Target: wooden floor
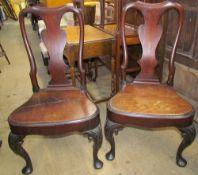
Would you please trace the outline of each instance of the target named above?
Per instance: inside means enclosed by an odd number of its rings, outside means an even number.
[[[115,160],[110,162],[105,159],[105,154],[109,149],[109,145],[104,137],[102,148],[100,149],[99,156],[102,160],[105,166],[100,170],[93,169],[92,150],[92,142],[90,143],[87,138],[79,135],[72,135],[53,138],[38,136],[29,136],[25,139],[24,146],[31,156],[34,170],[32,175],[160,175],[197,175],[198,169],[198,139],[197,136],[193,144],[184,151],[184,156],[188,159],[188,164],[186,168],[180,168],[176,166],[175,159],[176,151],[181,140],[181,136],[177,130],[170,128],[158,130],[142,130],[130,127],[123,130],[115,137],[116,143],[116,156]],[[29,77],[29,70],[28,61],[19,30],[18,22],[11,21],[7,21],[0,34],[0,38],[1,42],[4,47],[11,62],[9,66],[4,58],[0,58],[0,68],[2,72],[0,75],[0,138],[4,141],[0,151],[0,175],[14,175],[21,174],[21,170],[25,163],[22,159],[11,151],[8,146],[7,139],[9,132],[9,127],[7,123],[7,117],[12,111],[28,99],[32,95]],[[95,96],[100,97],[109,93],[110,89],[110,72],[104,68],[99,73],[99,78],[96,83],[89,83],[88,88]],[[44,76],[46,70],[43,65],[40,53],[37,47],[39,41],[36,33],[29,26],[29,32],[31,41],[35,46],[35,52],[39,63],[38,70],[39,82],[44,86],[49,79],[48,75]],[[99,106],[101,115],[102,127],[104,127],[106,112],[106,104],[102,102]]]

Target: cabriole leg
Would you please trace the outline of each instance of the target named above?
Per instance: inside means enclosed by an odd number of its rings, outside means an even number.
[[[100,125],[97,126],[97,127],[91,130],[87,131],[84,132],[84,134],[88,135],[88,139],[91,140],[95,141],[94,142],[93,147],[93,154],[94,164],[94,168],[99,169],[103,167],[103,163],[98,157],[98,152],[102,144],[102,133]]]
[[[123,127],[122,125],[115,123],[107,119],[106,121],[105,128],[105,136],[107,140],[110,144],[111,148],[110,151],[106,153],[106,159],[109,160],[113,160],[115,156],[115,145],[114,136],[113,138],[114,131],[117,135],[120,128],[121,130]]]
[[[187,163],[187,162],[182,156],[182,154],[183,150],[193,142],[196,135],[196,131],[193,125],[191,125],[191,126],[183,128],[179,128],[180,132],[181,130],[181,134],[183,138],[183,139],[179,147],[177,152],[176,161],[177,165],[181,167],[185,167]]]
[[[17,135],[16,135],[12,133],[9,134],[8,142],[10,147],[13,151],[14,152],[20,156],[25,160],[26,164],[26,166],[22,169],[22,173],[25,174],[30,174],[33,170],[31,160],[28,154],[24,149],[22,146],[23,142],[23,140],[25,136]]]

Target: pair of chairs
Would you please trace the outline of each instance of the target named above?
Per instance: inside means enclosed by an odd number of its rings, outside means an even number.
[[[86,135],[94,140],[93,149],[93,162],[96,169],[102,168],[103,164],[98,157],[98,152],[102,143],[102,134],[98,107],[88,98],[86,89],[85,72],[83,65],[83,41],[84,35],[83,16],[81,11],[73,7],[61,7],[49,9],[44,7],[33,7],[22,10],[19,19],[22,36],[24,41],[30,64],[30,76],[33,90],[33,94],[31,98],[17,109],[9,116],[8,121],[11,131],[8,139],[10,148],[17,154],[21,156],[26,162],[26,166],[22,170],[22,174],[29,174],[33,171],[31,160],[28,154],[22,146],[23,140],[27,135],[60,135],[71,132],[77,132]],[[120,91],[113,97],[109,101],[107,105],[107,115],[105,129],[105,135],[111,146],[110,151],[106,154],[106,158],[111,161],[115,156],[115,145],[113,133],[124,127],[129,125],[150,128],[155,128],[172,126],[177,128],[181,131],[183,139],[178,149],[176,159],[177,164],[182,167],[186,165],[186,160],[182,157],[182,153],[185,148],[192,143],[195,137],[195,130],[192,124],[194,115],[193,107],[179,96],[172,87],[174,74],[175,70],[174,65],[174,57],[178,40],[182,25],[183,13],[183,7],[177,3],[169,2],[154,4],[139,2],[127,4],[122,10],[121,29],[124,57],[121,67],[121,76],[122,83]],[[169,66],[170,73],[169,74],[167,84],[160,84],[155,74],[155,69],[157,62],[155,55],[156,48],[162,34],[162,27],[159,22],[162,15],[166,10],[174,8],[178,12],[179,16],[178,30],[173,48]],[[27,36],[24,22],[24,18],[29,13],[41,16],[45,23],[46,28],[41,34],[50,56],[48,67],[51,76],[51,80],[45,89],[40,89],[36,77],[36,68],[35,59],[29,42]],[[65,78],[66,66],[62,57],[67,37],[66,33],[59,27],[61,16],[66,12],[71,12],[75,13],[79,21],[80,31],[78,59],[78,65],[80,73],[81,83],[80,88],[74,87],[70,81]],[[136,78],[133,83],[126,84],[126,69],[128,61],[128,56],[125,35],[125,16],[129,9],[135,9],[140,11],[144,17],[145,23],[139,26],[138,31],[143,50],[143,54],[139,62],[141,69],[140,73]]]

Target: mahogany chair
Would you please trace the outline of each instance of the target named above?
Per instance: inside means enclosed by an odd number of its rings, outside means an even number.
[[[178,166],[182,167],[186,166],[187,162],[182,156],[182,153],[185,148],[192,143],[195,137],[196,133],[195,129],[192,124],[194,115],[194,109],[190,104],[179,96],[173,88],[173,80],[175,71],[174,58],[179,37],[183,21],[183,8],[180,4],[171,2],[165,2],[153,4],[138,2],[129,3],[125,5],[122,11],[121,26],[123,47],[124,51],[124,59],[121,66],[121,76],[122,86],[119,92],[109,100],[107,107],[107,116],[105,128],[105,136],[111,146],[110,150],[106,155],[107,160],[113,160],[115,156],[115,143],[113,133],[126,126],[132,126],[148,128],[175,127],[181,132],[183,139],[178,149],[176,157],[176,162]],[[167,84],[161,84],[155,73],[157,62],[155,54],[156,49],[163,31],[160,21],[161,16],[169,9],[175,9],[179,16],[178,29],[177,34],[175,39],[169,64],[169,72]],[[143,50],[143,54],[139,62],[141,69],[140,73],[135,79],[133,83],[127,84],[126,81],[126,69],[128,61],[127,45],[126,43],[124,27],[126,13],[130,9],[136,9],[140,11],[144,18],[144,24],[140,25],[138,29],[138,33]]]
[[[17,109],[9,116],[8,121],[11,131],[8,140],[10,148],[17,154],[21,156],[25,160],[26,164],[22,171],[23,174],[30,174],[33,170],[31,160],[28,154],[22,146],[23,140],[27,135],[62,135],[71,132],[78,132],[86,135],[94,141],[93,150],[93,155],[94,167],[97,169],[102,168],[103,164],[99,159],[97,154],[102,143],[102,136],[100,124],[99,111],[98,107],[88,99],[87,94],[85,80],[85,73],[82,61],[83,50],[84,30],[83,17],[81,11],[73,7],[64,7],[50,8],[34,6],[23,10],[20,14],[19,21],[22,35],[30,63],[30,76],[33,90],[33,94],[31,98]],[[35,59],[25,30],[24,19],[29,12],[35,15],[42,16],[45,22],[46,28],[41,34],[50,56],[48,68],[51,76],[51,80],[46,88],[40,89],[37,81],[36,74],[37,73]],[[62,56],[66,41],[67,36],[65,33],[59,26],[62,15],[67,12],[72,12],[76,14],[78,18],[80,27],[78,62],[81,80],[81,84],[80,88],[74,87],[70,81],[65,77],[66,67]]]

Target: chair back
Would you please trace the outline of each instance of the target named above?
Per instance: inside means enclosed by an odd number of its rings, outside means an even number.
[[[134,82],[147,83],[159,83],[159,79],[156,74],[156,67],[158,63],[156,57],[156,49],[162,36],[163,31],[163,27],[160,22],[161,18],[166,11],[170,9],[175,9],[177,12],[179,17],[178,20],[178,28],[176,36],[172,50],[172,52],[169,64],[169,74],[167,83],[172,86],[175,71],[174,62],[174,57],[177,45],[183,22],[183,7],[178,3],[171,2],[167,1],[160,3],[146,3],[138,1],[137,2],[129,3],[125,5],[122,11],[121,26],[121,31],[124,53],[124,57],[123,62],[121,66],[122,72],[122,83],[125,84],[126,82],[126,69],[128,62],[128,56],[124,29],[125,21],[126,14],[129,9],[135,9],[141,12],[143,16],[144,20],[144,24],[141,24],[138,28],[138,33],[142,48],[143,53],[141,58],[138,62],[141,68],[141,70],[137,77],[135,78]]]
[[[67,79],[66,74],[66,69],[67,67],[64,61],[63,57],[63,53],[67,38],[65,31],[60,28],[60,21],[64,13],[72,12],[76,15],[79,22],[79,28],[80,32],[79,43],[78,64],[81,78],[81,88],[85,90],[85,72],[82,63],[83,51],[84,33],[84,29],[83,16],[81,11],[76,8],[72,7],[65,6],[53,8],[50,8],[38,6],[34,6],[25,9],[21,11],[19,18],[20,27],[25,46],[28,56],[30,64],[30,76],[33,88],[33,92],[39,91],[39,87],[36,75],[37,73],[35,58],[34,56],[28,39],[24,22],[25,16],[30,13],[43,19],[46,27],[41,34],[43,41],[48,51],[49,59],[48,70],[51,76],[51,79],[47,88],[56,89],[68,88],[72,87],[71,82]]]

